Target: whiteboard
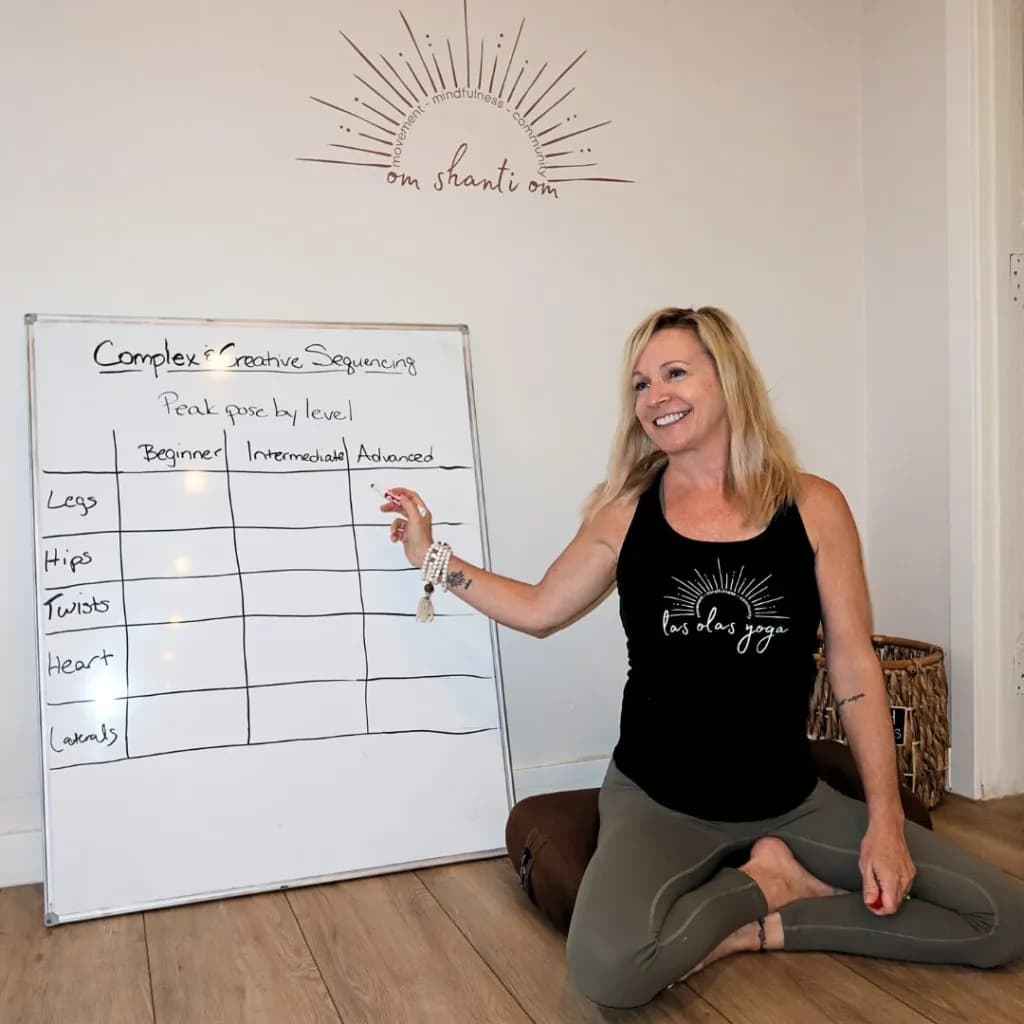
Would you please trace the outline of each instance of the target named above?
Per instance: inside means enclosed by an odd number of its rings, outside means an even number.
[[[32,417],[32,466],[45,840],[45,919],[47,924],[499,854],[513,794],[495,624],[452,594],[436,590],[432,623],[414,618],[423,581],[388,537],[390,521],[371,485],[413,487],[435,512],[434,534],[473,564],[489,566],[467,328],[460,326],[365,325],[30,315],[27,319]]]

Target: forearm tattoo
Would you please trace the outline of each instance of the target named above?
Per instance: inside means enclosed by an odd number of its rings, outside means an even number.
[[[456,589],[458,588],[467,589],[471,586],[472,580],[468,579],[462,571],[458,571],[448,574],[447,581],[447,589]]]
[[[837,702],[836,707],[837,711],[847,704],[852,703],[864,698],[865,694],[862,692],[848,697],[847,697]]]

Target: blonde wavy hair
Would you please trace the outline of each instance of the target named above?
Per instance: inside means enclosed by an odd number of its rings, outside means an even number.
[[[609,460],[606,479],[593,490],[583,511],[588,520],[609,504],[639,497],[668,460],[644,431],[636,415],[632,375],[636,361],[651,337],[659,330],[676,327],[692,330],[713,362],[724,395],[730,432],[729,455],[725,486],[727,495],[738,500],[748,525],[764,527],[782,504],[796,500],[801,490],[801,476],[792,445],[775,418],[763,378],[752,357],[744,333],[730,315],[720,308],[708,306],[696,309],[668,307],[652,312],[630,333],[624,353],[622,379],[622,412]]]

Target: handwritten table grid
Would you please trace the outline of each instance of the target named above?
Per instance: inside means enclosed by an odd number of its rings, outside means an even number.
[[[372,675],[366,633],[366,620],[378,617],[415,620],[415,612],[367,610],[362,584],[368,574],[418,574],[416,567],[366,566],[360,563],[358,530],[387,530],[391,522],[357,522],[352,496],[352,475],[380,471],[380,466],[352,467],[346,438],[342,438],[344,465],[302,469],[243,469],[230,466],[228,432],[222,430],[223,466],[125,470],[120,463],[117,430],[112,435],[113,469],[41,470],[42,477],[111,477],[115,484],[117,528],[41,534],[42,541],[104,536],[117,537],[117,575],[103,573],[106,578],[42,587],[43,592],[62,595],[73,587],[77,591],[108,585],[118,586],[123,623],[44,630],[44,636],[124,631],[124,692],[103,698],[108,703],[123,704],[123,754],[48,765],[51,771],[215,749],[340,739],[359,736],[428,733],[454,736],[496,731],[496,724],[470,728],[371,728],[369,684],[406,680],[493,680],[493,674],[466,672]],[[242,680],[236,685],[177,687],[143,693],[132,693],[131,631],[156,627],[178,628],[203,623],[240,623],[241,631]],[[362,671],[350,675],[255,682],[250,679],[249,660],[250,651],[249,624],[259,620],[305,620],[359,618],[362,648]],[[245,738],[133,753],[130,732],[132,708],[143,702],[203,694],[245,694]],[[313,525],[262,525],[238,521],[231,478],[245,476],[288,478],[301,474],[343,474],[348,501],[349,520]],[[254,740],[252,724],[252,693],[295,686],[361,684],[362,729]],[[208,476],[223,477],[227,500],[225,523],[169,527],[127,527],[123,519],[122,480],[134,477],[188,477],[194,481]],[[131,575],[125,571],[125,538],[136,535],[192,533],[229,534],[235,568],[232,572]],[[238,548],[239,533],[245,531],[350,531],[355,565],[347,568],[277,568],[245,569]],[[319,612],[256,612],[246,609],[246,579],[281,574],[352,575],[357,581],[359,608]],[[127,584],[238,579],[238,613],[137,621],[129,620]],[[400,474],[472,471],[471,465],[401,466]],[[47,693],[46,706],[56,708],[98,703],[95,697],[54,700]],[[436,620],[466,616],[473,613],[437,611]],[[465,521],[435,521],[439,527],[473,526]],[[418,582],[410,590],[410,601],[419,593]]]

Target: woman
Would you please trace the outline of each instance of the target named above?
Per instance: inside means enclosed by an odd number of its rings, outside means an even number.
[[[505,626],[542,636],[572,621],[617,584],[629,663],[616,748],[601,789],[599,842],[578,894],[566,948],[570,970],[583,993],[604,1006],[634,1007],[719,957],[744,949],[826,950],[913,961],[993,966],[1024,954],[1024,885],[902,817],[888,698],[871,639],[871,614],[857,531],[843,494],[829,482],[798,470],[740,328],[723,310],[709,307],[655,311],[632,332],[625,354],[625,405],[606,481],[593,493],[578,534],[535,586],[503,577],[465,562],[432,538],[430,514],[418,493],[398,487],[381,511],[401,513],[390,533],[425,575]],[[805,733],[819,626],[823,627],[833,693],[863,780],[866,802],[848,799],[818,780]]]

